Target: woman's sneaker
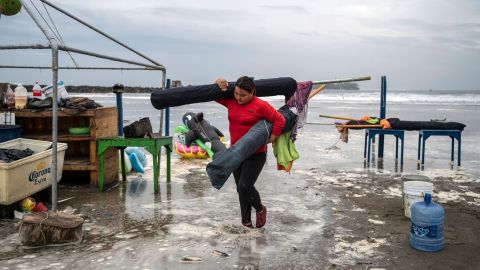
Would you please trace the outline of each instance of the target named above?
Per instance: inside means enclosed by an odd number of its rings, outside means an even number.
[[[262,206],[262,210],[261,211],[256,213],[256,228],[261,228],[265,225],[266,221],[267,209],[265,206]]]

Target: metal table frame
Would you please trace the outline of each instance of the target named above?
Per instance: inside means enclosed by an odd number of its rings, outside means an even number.
[[[449,136],[451,139],[451,161],[453,165],[454,159],[454,152],[455,138],[458,143],[457,156],[458,154],[457,163],[458,167],[462,166],[461,165],[461,136],[462,130],[419,130],[418,145],[417,162],[421,163],[423,169],[425,158],[425,148],[426,140],[431,136]],[[420,159],[421,156],[421,161]]]

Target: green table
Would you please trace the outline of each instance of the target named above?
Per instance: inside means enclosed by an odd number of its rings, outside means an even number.
[[[104,191],[105,176],[104,173],[104,152],[110,147],[121,148],[122,176],[124,182],[126,179],[124,156],[123,152],[125,148],[130,146],[143,147],[153,156],[154,184],[154,193],[159,193],[159,187],[158,183],[160,162],[160,153],[162,145],[166,148],[167,160],[166,168],[167,172],[167,182],[170,182],[171,172],[170,164],[171,166],[170,154],[173,148],[172,140],[172,136],[161,136],[163,137],[149,138],[132,138],[114,137],[97,139],[97,152],[100,158],[99,161],[99,179],[98,183],[100,192]]]

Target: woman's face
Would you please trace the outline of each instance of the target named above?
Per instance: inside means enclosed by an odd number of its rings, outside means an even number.
[[[234,96],[237,102],[241,105],[249,103],[253,98],[253,93],[249,93],[249,92],[243,89],[236,86],[234,92]]]

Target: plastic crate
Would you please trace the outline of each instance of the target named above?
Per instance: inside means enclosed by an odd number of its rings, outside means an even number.
[[[0,143],[0,148],[20,149],[23,150],[28,148],[34,151],[34,155],[9,163],[0,163],[0,204],[4,205],[8,205],[27,197],[35,193],[51,186],[52,182],[51,164],[52,158],[51,142],[20,138],[6,142]],[[57,182],[61,180],[65,153],[67,147],[67,143],[57,143]]]
[[[0,143],[11,140],[16,139],[21,137],[22,127],[21,125],[0,125]]]

